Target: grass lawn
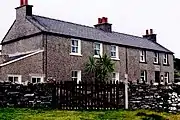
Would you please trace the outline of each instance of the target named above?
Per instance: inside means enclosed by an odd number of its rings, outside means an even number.
[[[103,111],[71,111],[53,110],[38,110],[26,109],[22,109],[4,108],[6,109],[0,108],[0,120],[180,120],[180,114],[161,113],[157,113],[152,111],[145,110],[129,111],[121,110]]]

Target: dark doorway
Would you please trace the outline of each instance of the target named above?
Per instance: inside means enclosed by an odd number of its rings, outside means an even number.
[[[160,83],[160,71],[155,71],[155,81],[156,83]]]

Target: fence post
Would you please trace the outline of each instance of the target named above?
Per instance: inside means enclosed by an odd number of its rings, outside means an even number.
[[[125,74],[125,109],[128,109],[128,74]]]
[[[52,108],[56,108],[57,103],[56,92],[57,92],[56,89],[56,83],[51,83],[52,85]]]

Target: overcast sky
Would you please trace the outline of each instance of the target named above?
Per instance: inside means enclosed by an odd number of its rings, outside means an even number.
[[[154,29],[154,31],[157,35],[157,42],[174,52],[176,57],[180,58],[180,11],[180,0],[29,0],[29,4],[34,6],[33,9],[33,14],[50,17],[62,20],[76,23],[85,25],[92,26],[97,23],[97,17],[108,17],[109,22],[113,24],[113,31],[130,34],[138,36],[142,36],[145,32],[146,29]],[[20,3],[20,0],[1,0],[0,7],[0,17],[1,15],[0,24],[0,40],[2,40],[5,35],[15,19],[16,15],[14,8],[18,7]]]

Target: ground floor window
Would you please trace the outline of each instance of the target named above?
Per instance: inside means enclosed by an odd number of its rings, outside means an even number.
[[[78,84],[81,80],[81,71],[75,70],[73,70],[71,74],[72,74],[72,81],[77,81]]]
[[[119,81],[119,73],[115,73],[115,71],[112,75],[112,81]]]
[[[39,83],[43,83],[44,81],[43,77],[39,76],[32,76],[31,79],[31,83],[35,83],[33,84]]]
[[[147,82],[147,71],[146,70],[143,70],[141,71],[140,82]]]
[[[21,82],[22,77],[21,79],[22,76],[20,75],[8,75],[8,80],[9,82],[21,84],[22,80]]]
[[[166,83],[170,83],[169,78],[169,73],[167,72],[165,72],[164,77],[164,79]]]

